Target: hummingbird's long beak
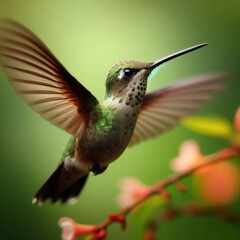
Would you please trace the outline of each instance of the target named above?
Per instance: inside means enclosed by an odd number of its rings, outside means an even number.
[[[158,60],[153,62],[148,68],[153,69],[162,64],[177,57],[185,54],[198,49],[203,47],[209,44],[207,43],[201,43],[203,44],[196,45],[192,47],[182,50],[167,56]]]

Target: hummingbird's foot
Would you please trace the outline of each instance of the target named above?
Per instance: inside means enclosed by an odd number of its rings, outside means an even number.
[[[90,168],[91,173],[92,171],[94,175],[97,175],[102,173],[106,170],[108,166],[104,167],[102,167],[96,162],[95,161],[91,169]]]

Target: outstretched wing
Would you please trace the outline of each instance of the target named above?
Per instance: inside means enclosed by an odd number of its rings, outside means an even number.
[[[88,119],[89,113],[98,102],[96,98],[82,85],[72,76],[68,72],[40,40],[30,31],[18,23],[10,20],[5,20],[1,22],[0,31],[0,60],[9,79],[18,94],[37,112],[43,117],[53,124],[73,135],[77,138],[84,122]]]
[[[146,94],[142,106],[133,135],[130,141],[129,147],[142,141],[156,136],[161,134],[178,123],[179,118],[190,114],[199,108],[213,97],[214,93],[222,89],[223,85],[222,80],[228,75],[223,73],[219,73],[213,74],[204,75],[178,82],[162,89]]]

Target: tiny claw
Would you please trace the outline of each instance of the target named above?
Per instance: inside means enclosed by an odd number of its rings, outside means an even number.
[[[115,221],[120,223],[123,231],[126,227],[126,220],[125,216],[116,214],[111,214],[110,216],[109,214],[109,218],[111,221]]]
[[[91,169],[89,170],[92,171],[94,175],[98,175],[102,173],[106,170],[108,166],[102,167],[96,162],[95,161]]]

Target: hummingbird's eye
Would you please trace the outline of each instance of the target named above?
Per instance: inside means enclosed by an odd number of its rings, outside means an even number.
[[[136,73],[137,72],[132,69],[128,68],[127,68],[123,70],[124,74],[125,77],[129,78],[133,77]]]

